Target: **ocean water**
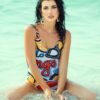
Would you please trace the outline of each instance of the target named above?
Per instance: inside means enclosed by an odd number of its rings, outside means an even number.
[[[71,32],[72,38],[70,53],[68,71],[68,79],[89,89],[94,92],[98,95],[98,99],[96,100],[100,100],[100,96],[99,98],[100,92],[100,9],[99,4],[100,6],[100,1],[98,0],[97,1],[93,0],[64,0],[65,4],[66,18],[66,29],[67,29]],[[35,8],[37,0],[36,1],[32,0],[25,0],[27,1],[21,0],[2,0],[4,1],[0,1],[0,93],[18,85],[23,84],[26,79],[27,71],[27,67],[24,50],[24,31],[25,27],[29,24],[34,23],[35,19]],[[0,100],[4,100],[3,97],[0,97]],[[34,95],[33,98],[35,98]]]

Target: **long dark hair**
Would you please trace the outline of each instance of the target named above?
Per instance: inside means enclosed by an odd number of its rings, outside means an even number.
[[[57,30],[61,40],[62,40],[63,43],[64,41],[66,32],[65,25],[65,17],[64,4],[63,0],[53,0],[56,2],[59,13],[59,18],[58,16],[59,22],[56,22],[56,30]],[[38,0],[36,7],[36,16],[37,20],[36,18],[36,23],[40,22],[42,17],[41,14],[40,10],[41,11],[42,2],[45,0]]]

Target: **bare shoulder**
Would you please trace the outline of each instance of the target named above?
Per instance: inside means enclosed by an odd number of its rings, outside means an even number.
[[[65,36],[64,45],[70,44],[71,40],[71,32],[68,30],[66,30]]]
[[[65,40],[70,40],[71,38],[71,32],[68,30],[66,30]]]
[[[29,25],[25,26],[24,32],[26,36],[33,37],[35,38],[35,31],[36,33],[35,29],[32,25]]]

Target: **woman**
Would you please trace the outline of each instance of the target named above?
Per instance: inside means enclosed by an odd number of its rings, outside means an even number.
[[[36,11],[36,16],[37,18],[36,23],[34,26],[33,24],[28,26],[27,27],[25,30],[25,50],[26,58],[28,66],[28,76],[27,81],[24,85],[19,87],[13,91],[14,92],[8,94],[8,96],[9,100],[19,100],[25,95],[28,93],[36,93],[40,91],[43,91],[47,99],[52,97],[52,90],[55,90],[55,95],[60,97],[63,98],[64,98],[61,94],[64,90],[68,90],[69,93],[73,95],[78,97],[81,100],[95,100],[96,97],[95,94],[84,88],[76,84],[74,84],[68,81],[67,77],[68,63],[70,50],[71,40],[71,33],[67,30],[65,28],[65,14],[64,10],[63,1],[61,0],[39,0],[37,4]]]

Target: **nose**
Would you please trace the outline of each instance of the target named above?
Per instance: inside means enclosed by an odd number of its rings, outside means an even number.
[[[49,8],[48,11],[49,14],[53,13],[52,12],[52,8]]]

